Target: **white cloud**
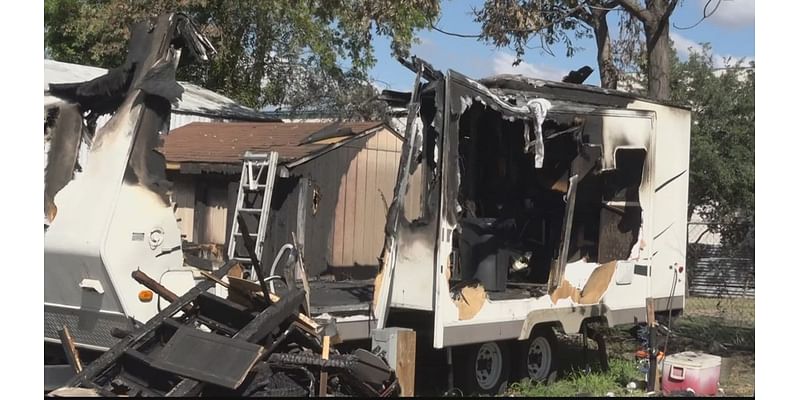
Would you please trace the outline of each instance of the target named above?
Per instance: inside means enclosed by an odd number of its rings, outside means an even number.
[[[721,0],[717,9],[709,19],[713,24],[727,28],[739,28],[754,25],[755,21],[755,0]],[[708,1],[696,1],[696,5],[702,15],[703,9]],[[714,8],[716,1],[712,0],[708,8],[708,13]]]
[[[699,52],[702,48],[700,44],[677,33],[671,32],[669,37],[672,39],[674,48],[676,49],[677,55],[681,58],[687,58],[692,50]]]
[[[523,61],[518,66],[513,66],[514,56],[505,52],[495,52],[495,58],[493,59],[492,70],[492,74],[519,74],[530,77],[548,80],[561,81],[564,76],[567,75],[568,71],[544,65],[537,66]]]
[[[700,44],[677,33],[672,32],[669,37],[673,40],[673,45],[679,58],[684,59],[688,58],[691,52],[699,52],[703,49]],[[713,53],[712,58],[714,67],[719,68],[724,67],[728,64],[727,59],[730,59],[731,64],[736,62],[740,58],[729,54],[723,55]],[[744,57],[744,63],[748,65],[750,61],[754,61],[754,57]]]

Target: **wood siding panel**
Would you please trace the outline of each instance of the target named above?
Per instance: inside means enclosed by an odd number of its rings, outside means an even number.
[[[334,219],[333,236],[331,240],[331,265],[343,265],[344,229],[344,225],[346,193],[346,184],[347,174],[337,178],[339,182],[336,209],[335,207]],[[335,158],[337,163],[345,163],[344,151],[336,151]]]
[[[343,237],[342,236],[343,244],[342,261],[343,265],[352,265],[354,258],[353,247],[353,239],[355,231],[355,214],[356,210],[355,197],[356,192],[355,183],[357,171],[357,161],[351,161],[343,184],[345,188],[344,210]],[[348,147],[339,150],[348,156],[346,157],[352,160],[358,150]]]
[[[207,193],[207,197],[204,204],[201,203],[204,210],[204,225],[201,229],[201,234],[197,241],[200,243],[205,243],[224,244],[226,240],[225,233],[227,222],[227,187],[210,187]]]
[[[367,156],[368,163],[369,167],[367,173],[367,186],[369,189],[366,195],[366,204],[367,222],[369,230],[368,233],[366,247],[369,251],[377,251],[377,254],[366,254],[365,265],[372,265],[377,263],[376,260],[380,252],[380,247],[379,240],[381,235],[376,233],[375,226],[380,220],[380,216],[381,200],[377,185],[378,179],[377,159],[379,155],[379,151],[369,150]]]
[[[366,218],[366,195],[369,190],[366,183],[366,173],[368,168],[367,161],[367,156],[369,152],[374,150],[365,149],[358,152],[356,158],[357,162],[355,198],[356,197],[354,217],[354,226],[355,224],[353,248],[354,264],[363,264],[365,249],[365,241],[368,236],[367,229],[368,218]]]
[[[330,261],[332,266],[376,265],[384,242],[384,230],[388,205],[391,202],[399,163],[402,140],[387,130],[382,130],[365,141],[355,141],[336,151],[350,162],[346,176],[341,177],[341,184],[339,192],[339,203],[336,208],[335,222],[332,232]],[[419,188],[415,187],[409,190],[412,194],[412,208],[418,204]]]
[[[195,192],[194,181],[191,176],[180,176],[174,182],[172,200],[177,206],[175,213],[176,218],[178,221],[178,226],[184,239],[188,241],[193,241],[194,222]]]

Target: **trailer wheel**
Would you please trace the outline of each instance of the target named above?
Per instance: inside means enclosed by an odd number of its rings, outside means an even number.
[[[487,342],[454,349],[454,368],[456,369],[457,385],[465,395],[476,394],[498,394],[506,391],[511,364],[508,344],[503,342]]]
[[[520,370],[529,378],[533,381],[538,382],[548,381],[552,374],[557,371],[558,365],[556,356],[557,350],[557,339],[551,327],[540,327],[533,330],[528,341],[523,342],[523,350],[520,357],[521,361]]]

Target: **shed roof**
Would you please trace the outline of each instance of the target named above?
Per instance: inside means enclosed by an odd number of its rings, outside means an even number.
[[[179,103],[173,107],[173,112],[179,112],[189,114],[205,115],[236,120],[259,121],[280,121],[256,110],[246,107],[223,95],[188,82],[178,82],[185,90]],[[44,60],[44,81],[45,105],[56,102],[57,98],[48,94],[50,83],[70,83],[87,81],[108,73],[106,69],[51,60]]]
[[[304,158],[317,156],[347,141],[386,126],[381,122],[356,122],[333,124],[324,122],[318,123],[215,123],[195,122],[176,129],[164,136],[164,145],[158,150],[165,156],[167,163],[191,163],[240,165],[242,157],[246,151],[256,152],[277,151],[280,155],[281,162],[285,164],[299,161]],[[336,136],[327,134],[308,144],[307,139],[320,132],[330,133],[332,125],[342,135]]]

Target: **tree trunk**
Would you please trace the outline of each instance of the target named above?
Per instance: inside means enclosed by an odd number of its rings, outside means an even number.
[[[618,75],[617,70],[613,63],[612,54],[611,40],[609,36],[608,27],[606,16],[609,11],[601,9],[592,9],[592,24],[597,47],[597,60],[601,82],[601,87],[611,89],[617,89]]]
[[[670,61],[669,20],[672,13],[679,2],[678,0],[649,0],[645,2],[647,8],[643,8],[638,0],[617,0],[618,4],[643,23],[645,32],[648,61],[648,93],[650,97],[660,100],[667,100],[670,96],[669,78],[671,66]]]
[[[658,23],[653,25],[647,24],[645,28],[647,44],[648,64],[648,93],[650,97],[661,100],[666,100],[670,98],[670,87],[669,83],[670,69],[670,52],[669,29],[668,23],[661,23],[661,30]]]

